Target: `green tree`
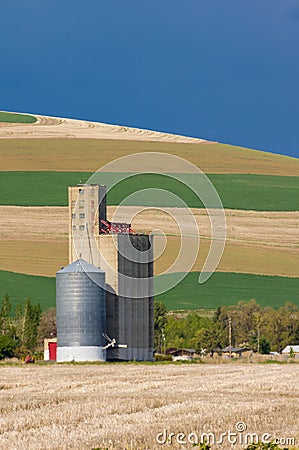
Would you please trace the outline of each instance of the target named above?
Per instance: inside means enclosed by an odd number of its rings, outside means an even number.
[[[8,295],[6,294],[3,298],[1,303],[0,310],[0,332],[2,335],[6,335],[11,334],[12,330],[12,318],[11,316],[12,306]]]
[[[261,354],[270,354],[270,344],[266,338],[265,337],[261,337],[259,341],[259,350]]]
[[[11,337],[6,335],[0,335],[0,359],[9,358],[13,357],[15,352],[16,344],[15,340]]]
[[[16,318],[19,327],[18,331],[22,347],[23,346],[32,352],[35,350],[37,343],[38,331],[38,327],[40,322],[41,314],[41,309],[40,304],[32,305],[30,298],[28,298],[25,303],[24,308],[21,307],[17,309],[16,314]]]
[[[257,328],[258,324],[257,320],[259,320],[261,307],[257,304],[256,300],[253,299],[248,302],[241,301],[234,307],[230,307],[230,312],[232,319],[233,345],[239,345],[243,343],[248,342],[248,338],[251,331]]]
[[[219,341],[216,329],[214,328],[201,328],[195,332],[195,335],[193,339],[193,343],[192,347],[200,354],[201,352],[205,351],[205,353],[208,353],[215,350],[219,345]]]
[[[165,331],[166,341],[167,347],[179,348],[183,348],[187,346],[187,341],[185,333],[184,320],[185,319],[180,319],[174,316],[169,316],[165,327]]]
[[[222,307],[218,307],[214,314],[213,319],[213,326],[216,332],[218,341],[216,347],[223,348],[227,346],[228,346],[229,342],[228,341],[228,326],[229,320],[228,313],[227,309],[226,309]]]
[[[168,316],[168,322],[165,329],[166,340],[167,342],[167,347],[184,348],[200,348],[199,340],[203,337],[200,335],[198,335],[201,329],[205,329],[207,334],[211,329],[211,336],[214,336],[215,330],[216,328],[212,318],[206,317],[202,317],[197,314],[193,312],[184,317],[179,317],[174,315]]]
[[[293,305],[290,303],[286,303],[285,305],[277,310],[270,308],[265,308],[263,312],[263,323],[261,327],[261,334],[271,343],[271,350],[281,352],[285,346],[291,343],[297,343],[299,336],[299,312],[297,306]]]
[[[219,323],[221,318],[222,312],[222,308],[220,305],[216,310],[213,316],[213,319],[214,323]]]

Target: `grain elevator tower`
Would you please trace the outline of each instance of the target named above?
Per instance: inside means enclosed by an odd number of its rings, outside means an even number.
[[[110,222],[107,217],[106,196],[106,186],[94,184],[82,184],[69,188],[69,264],[81,258],[105,272],[106,276],[106,332],[111,338],[115,338],[117,342],[127,344],[127,348],[109,348],[106,352],[106,360],[153,360],[154,324],[153,260],[153,242],[149,235],[134,233],[130,224]]]

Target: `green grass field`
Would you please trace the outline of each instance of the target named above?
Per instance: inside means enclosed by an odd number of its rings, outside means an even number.
[[[298,292],[299,288],[299,278],[276,277],[233,273],[216,273],[203,285],[198,285],[198,272],[188,274],[182,282],[171,290],[154,298],[158,301],[163,301],[169,310],[196,309],[214,309],[222,305],[232,305],[241,300],[248,300],[255,298],[258,303],[264,306],[271,306],[277,308],[289,301],[299,306]],[[43,311],[55,305],[55,278],[33,276],[4,271],[0,271],[0,299],[6,294],[9,295],[13,306],[23,303],[29,296],[34,304],[40,302]],[[177,274],[172,274],[156,277],[155,284],[156,290],[164,284],[166,278],[176,281]]]
[[[76,184],[87,179],[89,174],[84,173],[62,172],[31,172],[0,172],[0,205],[33,206],[66,206],[68,203],[68,186]]]
[[[225,208],[270,211],[299,210],[299,177],[295,177],[237,174],[206,174],[217,191]],[[179,175],[181,182],[165,175],[151,174],[141,174],[127,179],[118,185],[114,187],[108,195],[108,203],[113,204],[118,204],[126,197],[136,191],[141,191],[147,188],[156,188],[168,190],[174,193],[190,207],[199,208],[204,206],[191,188],[195,188],[197,192],[204,194],[204,177],[192,174],[176,174],[177,178]],[[167,194],[159,193],[159,197],[153,195],[145,192],[140,194],[140,196],[132,199],[132,202],[129,201],[125,204],[135,204],[147,206],[181,206],[176,200],[172,201]],[[110,174],[105,174],[100,178],[102,179],[111,176]],[[210,207],[217,206],[212,203]]]
[[[299,177],[276,176],[245,174],[210,174],[208,176],[219,194],[225,208],[264,211],[294,211],[299,210]],[[87,180],[91,174],[84,172],[1,172],[0,181],[0,205],[32,206],[67,206],[67,187]],[[132,193],[148,188],[158,188],[168,190],[176,194],[190,207],[202,207],[201,202],[186,184],[196,186],[201,192],[202,188],[202,181],[197,175],[189,174],[180,174],[183,183],[163,175],[153,174],[144,174],[128,178],[113,188],[108,194],[108,204],[117,205],[126,197]],[[153,206],[179,206],[178,202],[174,202],[166,196],[159,192],[159,197],[144,193],[132,201],[125,204],[139,204]],[[108,179],[114,180],[117,174],[109,173],[99,175],[96,181],[105,184]]]
[[[8,294],[14,308],[17,305],[25,302],[28,297],[31,299],[34,304],[40,303],[43,310],[45,310],[55,305],[55,278],[28,275],[5,271],[0,271],[0,299],[2,299],[4,295]]]
[[[13,123],[34,123],[38,120],[34,117],[29,115],[19,114],[4,112],[0,112],[0,122]]]
[[[201,285],[198,284],[199,272],[190,272],[181,283],[171,290],[164,294],[155,297],[155,300],[164,302],[168,310],[189,309],[213,309],[219,306],[230,305],[235,304],[241,300],[247,301],[251,299],[256,299],[257,303],[264,306],[270,306],[277,308],[285,304],[285,302],[290,302],[299,306],[299,278],[278,277],[235,273],[225,273],[215,272],[207,282]],[[170,274],[156,277],[155,284],[156,289],[163,287],[164,283],[171,277],[175,283],[178,274]]]

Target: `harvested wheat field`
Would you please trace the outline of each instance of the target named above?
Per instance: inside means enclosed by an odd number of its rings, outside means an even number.
[[[217,270],[224,272],[239,272],[297,277],[299,264],[299,212],[262,212],[226,210],[227,232],[227,239],[224,253]],[[2,256],[0,270],[5,270],[34,275],[54,276],[58,268],[68,263],[68,209],[64,207],[34,207],[0,206],[0,243]],[[184,235],[193,234],[184,209],[166,207],[164,212],[156,209],[146,209],[138,214],[138,207],[121,207],[118,221],[130,221],[137,232],[146,231],[161,230],[168,235],[166,248],[158,258],[158,252],[160,241],[163,245],[163,238],[155,236],[157,259],[155,265],[155,274],[162,274],[177,258],[181,245],[180,232],[176,220],[182,225]],[[192,270],[200,272],[209,250],[211,233],[209,219],[206,211],[202,209],[192,209],[192,213],[198,225],[201,239],[199,253]],[[186,238],[186,245],[192,250],[198,239],[192,236]],[[112,218],[117,207],[108,207],[108,217]],[[177,265],[173,271],[185,271],[185,265],[181,266]]]
[[[125,450],[171,448],[192,448],[192,444],[183,445],[175,442],[178,433],[184,433],[193,443],[196,435],[200,441],[203,433],[212,433],[216,441],[220,439],[222,433],[235,432],[239,442],[245,442],[245,435],[255,433],[261,438],[265,432],[269,441],[278,438],[282,442],[299,442],[298,416],[299,400],[298,364],[279,365],[240,364],[200,365],[158,365],[126,364],[90,365],[59,365],[20,367],[1,367],[1,395],[0,449],[31,449],[82,449],[103,448]],[[156,437],[165,430],[176,435],[171,446],[158,443]],[[211,448],[242,449],[245,445],[231,445],[225,436],[221,446]],[[159,435],[160,441],[164,441],[164,435]],[[240,431],[236,432],[237,423]],[[242,432],[242,425],[247,430]]]
[[[222,144],[207,142],[194,143],[162,141],[147,141],[140,137],[139,140],[116,140],[113,135],[108,139],[62,139],[58,138],[50,139],[31,138],[27,139],[16,139],[14,134],[11,139],[4,139],[0,127],[0,165],[1,171],[55,171],[94,172],[106,164],[118,158],[135,153],[144,152],[158,152],[169,153],[185,159],[196,165],[205,173],[240,174],[253,174],[299,176],[299,161],[294,158]],[[177,167],[168,167],[168,171],[177,172]]]

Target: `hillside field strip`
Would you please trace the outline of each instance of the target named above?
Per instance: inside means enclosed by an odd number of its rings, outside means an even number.
[[[20,304],[24,304],[27,298],[30,298],[34,304],[39,303],[43,311],[46,311],[48,308],[56,306],[55,278],[35,276],[0,270],[0,298],[2,299],[4,295],[8,294],[13,308]]]
[[[299,211],[299,177],[273,176],[246,174],[207,174],[219,194],[224,207],[228,209],[239,209],[263,211]],[[92,174],[83,172],[11,172],[3,171],[0,178],[0,205],[33,206],[67,206],[67,186],[74,185],[87,181]],[[163,193],[163,190],[171,192],[176,195],[192,208],[203,207],[201,200],[191,188],[195,185],[199,192],[204,179],[194,174],[180,174],[182,181],[176,180],[171,176],[155,174],[142,174],[132,177],[125,173],[123,173],[124,180],[108,190],[107,201],[109,205],[118,205],[123,199],[136,192],[140,192],[138,200],[134,199],[135,204],[140,204],[146,206],[178,206],[178,201],[170,199],[167,193]],[[102,184],[116,180],[116,173],[106,173],[98,174],[92,181]],[[159,198],[153,197],[150,188],[160,188]]]
[[[6,128],[11,124],[32,124],[36,122],[37,122],[37,118],[31,115],[25,114],[14,113],[2,112],[0,110],[0,127],[5,128]],[[0,133],[1,135],[1,130]]]
[[[155,291],[162,293],[155,296],[156,301],[162,301],[170,311],[179,310],[188,310],[199,309],[214,310],[221,306],[226,306],[235,305],[240,301],[247,301],[255,299],[257,303],[264,307],[270,306],[274,308],[278,308],[288,303],[293,303],[299,307],[298,291],[299,289],[299,278],[293,278],[273,276],[266,276],[242,273],[235,273],[215,272],[210,279],[203,284],[198,284],[199,272],[190,272],[186,276],[178,285],[178,281],[181,280],[179,273],[168,274],[155,277]],[[169,283],[176,287],[163,293],[163,287],[164,286],[169,286]]]
[[[34,450],[53,450],[105,448],[112,450],[156,450],[170,447],[157,442],[158,432],[163,443],[163,433],[184,433],[187,438],[193,432],[199,440],[204,439],[204,433],[209,433],[210,442],[219,441],[222,433],[237,432],[238,443],[233,447],[239,450],[252,442],[250,436],[253,432],[260,441],[262,435],[268,433],[270,440],[279,439],[293,449],[299,441],[298,418],[299,401],[298,364],[277,365],[271,364],[183,364],[155,365],[145,364],[73,365],[67,364],[40,366],[30,366],[0,367],[1,381],[1,407],[0,448],[4,450],[27,448]],[[193,444],[185,445],[178,444],[175,437],[172,441],[171,449],[191,448]],[[226,437],[221,445],[211,445],[216,449],[232,447]],[[236,432],[236,423],[243,423],[247,430]]]
[[[299,176],[299,159],[229,145],[204,141],[200,143],[153,142],[125,140],[114,140],[113,135],[108,139],[77,139],[73,138],[67,139],[2,139],[3,128],[0,127],[0,171],[51,171],[74,172],[95,172],[106,164],[117,159],[131,154],[143,152],[157,152],[168,153],[185,159],[196,165],[203,173],[242,174],[256,174],[290,176]],[[168,166],[168,172],[174,171],[178,167]],[[36,124],[29,126],[36,130]],[[19,124],[20,128],[25,126]]]
[[[298,234],[299,212],[276,212],[262,213],[258,212],[226,210],[227,228],[227,241],[223,257],[217,270],[228,272],[240,272],[299,277],[299,261]],[[12,271],[34,275],[55,276],[57,269],[68,264],[68,215],[66,207],[30,207],[0,206],[0,240],[2,257],[0,263],[0,270]],[[167,208],[164,212],[154,209],[148,209],[136,215],[138,208],[134,207],[123,207],[120,211],[119,219],[124,221],[133,218],[132,227],[140,232],[149,232],[158,229],[167,234],[167,244],[164,251],[155,263],[155,273],[160,274],[168,269],[178,255],[181,243],[180,232],[177,224],[172,216],[176,217],[183,226],[183,231],[186,237],[185,242],[187,247],[196,245],[197,237],[191,235],[192,228],[185,217],[183,209]],[[199,228],[200,236],[200,250],[192,270],[197,271],[201,270],[209,249],[211,234],[209,219],[206,211],[201,209],[191,209]],[[113,217],[116,207],[108,207],[108,217]],[[163,239],[158,234],[155,238],[158,250]],[[185,266],[179,266],[175,269],[182,272]]]
[[[257,275],[253,274],[215,272],[211,278],[204,284],[198,284],[199,272],[189,272],[181,283],[176,285],[181,274],[177,273],[163,275],[155,277],[155,299],[164,303],[169,311],[178,310],[214,310],[220,306],[229,306],[237,303],[242,300],[247,301],[254,299],[263,306],[270,306],[274,308],[278,308],[286,303],[293,303],[299,307],[298,293],[299,287],[299,278]],[[9,295],[13,307],[24,302],[29,296],[34,304],[40,303],[43,311],[55,305],[55,278],[29,275],[0,270],[0,297],[2,298],[5,294]],[[157,292],[163,292],[163,287],[170,282],[176,287],[157,296]]]

